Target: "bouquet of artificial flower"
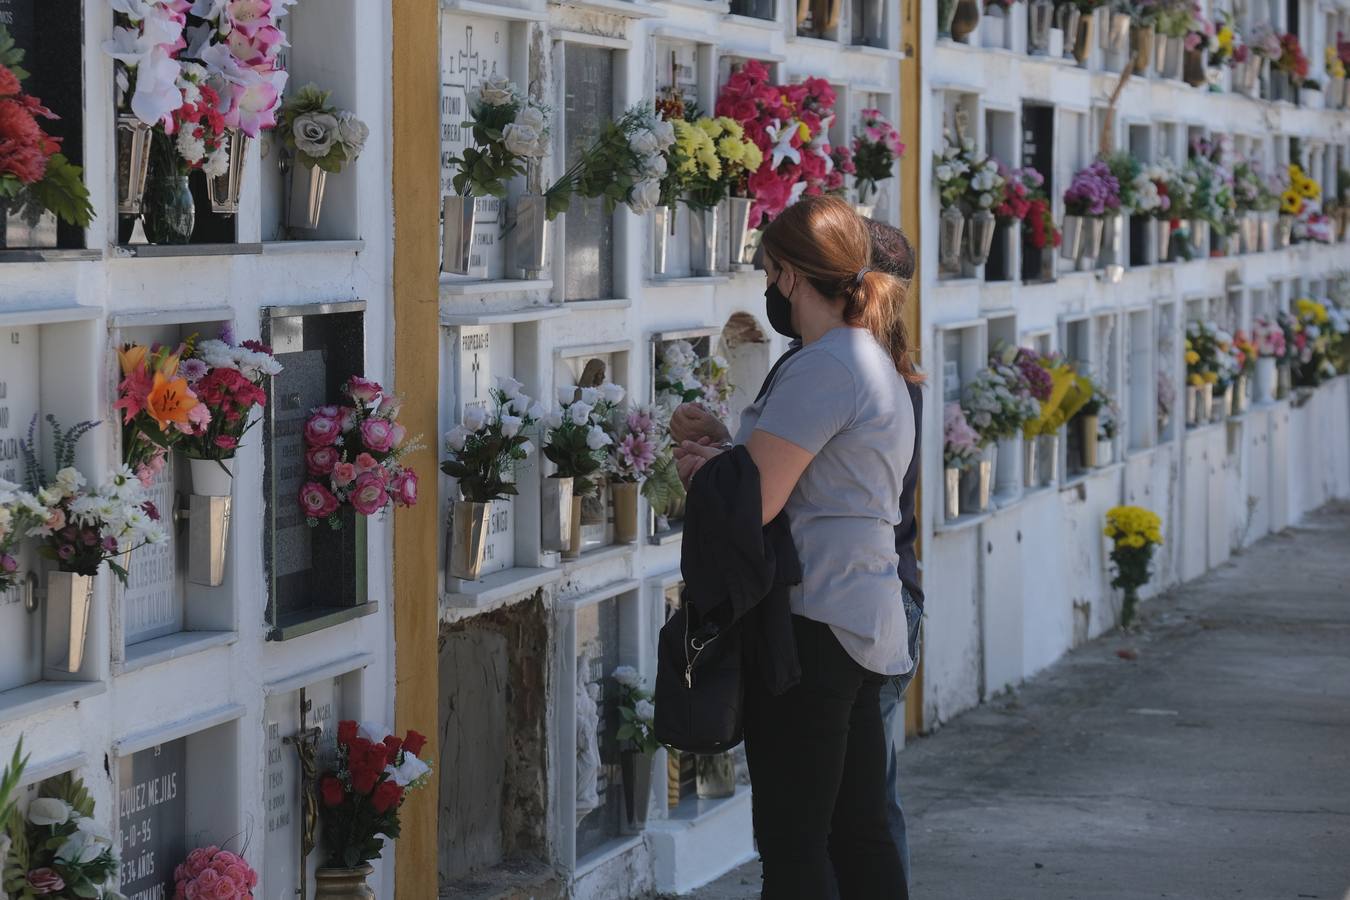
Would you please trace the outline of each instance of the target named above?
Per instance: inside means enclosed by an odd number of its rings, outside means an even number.
[[[1196,188],[1189,207],[1192,218],[1198,218],[1208,222],[1219,234],[1227,234],[1233,225],[1236,214],[1236,202],[1233,185],[1235,178],[1224,162],[1225,152],[1225,142],[1213,142],[1198,138],[1192,145],[1192,154],[1186,165],[1193,172]]]
[[[222,460],[234,457],[245,433],[258,422],[251,414],[266,405],[265,380],[282,372],[282,366],[276,361],[271,347],[249,339],[235,346],[230,330],[226,329],[221,338],[197,342],[179,365],[179,373],[186,379],[189,389],[209,414],[205,429],[184,435],[178,445],[189,458]]]
[[[722,178],[722,163],[712,136],[696,122],[690,122],[682,117],[673,117],[662,112],[663,117],[674,129],[675,141],[665,150],[666,170],[660,181],[660,205],[671,207],[682,201],[697,209],[710,209],[705,197],[694,195],[709,186],[720,183]]]
[[[760,168],[763,157],[758,145],[747,137],[740,123],[726,116],[700,117],[692,125],[705,134],[715,149],[717,165],[713,166],[706,156],[706,150],[700,142],[693,148],[699,162],[689,180],[687,191],[687,201],[693,208],[710,209],[716,206],[729,195],[746,196],[748,178]],[[677,141],[681,138],[677,126]],[[690,137],[691,145],[697,140]]]
[[[210,410],[199,401],[180,369],[183,358],[192,352],[191,342],[185,342],[177,346],[126,344],[117,349],[122,379],[118,387],[118,399],[112,407],[122,411],[123,461],[136,471],[139,477],[147,487],[163,467],[167,453],[186,437],[199,437],[205,434],[210,424]]]
[[[369,136],[369,128],[350,111],[337,108],[328,101],[332,93],[310,84],[301,88],[284,102],[280,110],[279,123],[285,145],[301,165],[337,174],[359,157]]]
[[[68,225],[87,227],[92,217],[93,211],[80,167],[72,165],[60,151],[61,139],[47,134],[38,122],[39,118],[51,120],[59,117],[42,105],[38,98],[24,92],[21,84],[28,74],[19,66],[25,55],[4,27],[0,25],[0,109],[3,126],[0,130],[0,207],[7,207],[25,221],[35,222],[41,210],[49,210]]]
[[[608,459],[608,448],[614,442],[605,427],[625,393],[621,386],[607,382],[599,387],[578,388],[570,385],[559,387],[557,393],[559,409],[549,412],[545,418],[546,432],[542,453],[557,467],[557,478],[573,478],[573,495],[583,497],[593,495],[599,487],[592,478],[604,468]]]
[[[333,530],[341,527],[338,509],[347,503],[361,516],[375,516],[393,505],[411,507],[417,503],[418,477],[415,470],[402,464],[403,457],[420,448],[420,437],[408,439],[407,428],[396,421],[403,402],[399,396],[387,393],[378,383],[353,375],[342,389],[348,403],[315,408],[304,429],[305,461],[311,480],[302,485],[298,500],[311,528],[326,519]]]
[[[954,143],[949,135],[944,135],[944,146],[940,154],[935,155],[933,169],[942,208],[961,207],[969,192],[975,153],[975,143],[972,139],[966,138]]]
[[[400,829],[400,810],[408,792],[426,783],[431,766],[418,757],[427,742],[424,736],[410,729],[402,739],[380,726],[352,721],[340,721],[336,737],[336,760],[334,768],[322,775],[319,781],[323,842],[327,855],[324,865],[333,868],[353,868],[380,856],[385,838],[397,839]]]
[[[1206,384],[1217,384],[1220,379],[1220,354],[1218,330],[1211,324],[1192,320],[1187,327],[1184,352],[1188,383],[1194,387],[1200,387]]]
[[[665,152],[675,143],[675,131],[670,123],[659,118],[650,104],[640,104],[631,108],[616,122],[606,123],[595,143],[546,191],[547,214],[550,219],[567,210],[573,193],[588,198],[603,198],[605,214],[610,214],[620,204],[627,205],[632,212],[642,215],[652,210],[661,200],[661,179],[667,171]]]
[[[1282,361],[1287,355],[1287,348],[1284,330],[1280,325],[1262,316],[1256,316],[1253,321],[1252,340],[1257,356],[1261,358],[1274,358]]]
[[[1263,175],[1259,160],[1243,158],[1235,163],[1233,169],[1233,191],[1236,209],[1240,213],[1273,211],[1279,207],[1279,197],[1270,190],[1270,180]]]
[[[522,95],[516,85],[502,75],[494,73],[469,90],[467,99],[470,120],[464,124],[471,128],[474,146],[467,146],[461,155],[447,160],[458,169],[452,180],[453,188],[461,196],[506,198],[511,178],[526,174],[529,165],[548,154],[550,133],[547,108]]]
[[[457,479],[462,498],[468,502],[482,503],[518,494],[514,479],[515,467],[535,449],[524,432],[545,417],[542,406],[523,393],[521,383],[511,378],[498,378],[496,387],[489,390],[491,408],[473,406],[465,409],[461,424],[454,427],[445,436],[448,458],[441,463],[442,472]]]
[[[1040,410],[1039,402],[1032,396],[1030,387],[1018,367],[1003,362],[1000,356],[990,358],[988,367],[978,372],[966,387],[961,400],[961,406],[967,422],[979,433],[981,445],[1015,436],[1027,422],[1037,417]]]
[[[977,461],[982,444],[980,435],[968,422],[960,404],[953,401],[946,404],[944,408],[944,464],[946,468],[967,469]]]
[[[253,889],[258,885],[259,877],[242,856],[213,845],[191,851],[186,860],[174,868],[174,900],[253,900]]]
[[[1111,583],[1112,587],[1123,590],[1125,595],[1122,611],[1122,627],[1128,627],[1133,622],[1138,589],[1149,581],[1149,567],[1154,547],[1162,544],[1161,521],[1155,512],[1136,506],[1119,506],[1108,510],[1104,535],[1114,541],[1110,557],[1115,571]]]
[[[720,356],[699,357],[690,342],[679,340],[665,344],[656,377],[657,403],[671,412],[682,402],[697,402],[724,421],[730,411],[726,403],[734,388],[729,379],[729,364]]]
[[[1230,351],[1238,374],[1251,376],[1254,372],[1258,354],[1253,338],[1243,330],[1238,330],[1233,336]]]
[[[1097,160],[1075,174],[1063,196],[1066,214],[1087,217],[1102,217],[1113,214],[1121,208],[1120,185],[1105,161]]]
[[[11,813],[5,825],[11,842],[4,863],[3,891],[10,897],[26,900],[40,897],[109,899],[120,898],[118,883],[119,856],[112,834],[94,819],[95,803],[81,781],[68,773],[42,781],[25,814]]]
[[[39,534],[51,517],[51,511],[32,493],[22,490],[19,485],[0,479],[0,595],[17,584],[18,562],[16,555],[18,544],[25,538]],[[0,815],[0,824],[5,820]]]
[[[1278,58],[1272,58],[1272,64],[1275,70],[1286,73],[1297,87],[1302,85],[1309,75],[1310,64],[1302,48],[1297,34],[1290,32],[1279,36],[1280,52]]]
[[[651,693],[644,688],[641,677],[634,667],[618,666],[610,676],[619,686],[618,706],[621,722],[615,735],[620,744],[622,750],[639,753],[653,753],[662,746],[654,734],[654,705]]]
[[[861,110],[862,131],[854,137],[852,149],[852,162],[856,170],[855,183],[857,187],[859,202],[866,203],[876,188],[877,183],[893,177],[894,163],[903,156],[905,149],[898,132],[891,123],[884,118],[880,110],[871,108]]]
[[[1001,167],[1000,172],[1004,180],[1004,190],[1002,202],[994,208],[995,217],[1006,224],[1022,220],[1029,226],[1024,238],[1039,250],[1060,245],[1062,236],[1054,223],[1049,201],[1043,187],[1046,179],[1033,167],[1028,166],[1009,171]]]
[[[611,481],[644,484],[670,441],[666,427],[655,407],[643,405],[627,410],[615,409],[608,426],[612,438],[605,470]]]
[[[124,585],[129,573],[115,560],[146,544],[162,544],[168,537],[159,522],[160,515],[134,471],[126,465],[120,467],[95,490],[89,490],[85,476],[74,467],[75,449],[80,439],[99,423],[81,422],[66,431],[53,416],[48,415],[57,473],[49,480],[37,456],[35,437],[37,419],[36,414],[20,447],[25,460],[26,488],[47,511],[47,521],[29,530],[29,536],[40,538],[39,555],[56,562],[59,570],[92,577],[105,562]],[[28,507],[26,512],[36,515],[36,508]]]

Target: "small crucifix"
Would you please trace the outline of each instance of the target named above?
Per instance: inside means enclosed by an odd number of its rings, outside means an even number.
[[[308,900],[306,859],[316,847],[318,812],[316,791],[318,776],[318,744],[323,729],[316,727],[305,728],[306,718],[312,709],[312,702],[306,697],[306,690],[301,688],[299,700],[299,730],[295,736],[283,738],[283,742],[294,746],[299,760],[301,812],[301,842],[299,862],[300,883],[298,893],[300,900]]]

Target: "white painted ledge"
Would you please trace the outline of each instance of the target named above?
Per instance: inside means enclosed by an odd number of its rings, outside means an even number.
[[[106,685],[103,681],[81,682],[40,681],[0,692],[0,723],[19,720],[102,694],[106,691]]]
[[[113,664],[113,675],[125,675],[170,661],[186,657],[218,647],[230,646],[237,642],[238,636],[235,631],[184,631],[132,645],[125,649],[124,660]]]

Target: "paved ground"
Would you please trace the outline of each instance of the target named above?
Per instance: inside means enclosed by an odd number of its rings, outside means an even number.
[[[914,863],[912,895],[923,900],[1135,900],[1145,898],[1282,900],[1288,898],[1350,899],[1350,505],[1313,516],[1303,527],[1266,540],[1207,577],[1145,606],[1145,622],[1137,635],[1111,634],[1075,652],[1015,693],[962,715],[934,735],[911,744],[902,757]],[[693,896],[701,900],[747,900],[758,896],[758,866],[752,863]],[[1137,661],[1117,656],[1125,648],[1138,650]]]

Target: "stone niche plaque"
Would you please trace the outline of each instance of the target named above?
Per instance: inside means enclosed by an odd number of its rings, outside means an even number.
[[[467,90],[492,74],[509,72],[509,22],[446,12],[442,16],[441,43],[441,191],[443,196],[455,193],[451,180],[456,170],[447,161],[473,144],[471,130],[463,125],[469,118]],[[501,239],[505,218],[505,203],[496,197],[479,198],[468,272],[469,276],[482,279],[503,278],[505,265],[504,243]]]
[[[604,123],[613,117],[613,50],[570,43],[565,45],[565,94],[562,118],[566,143],[564,166],[570,167],[578,162],[597,137]],[[604,212],[602,200],[574,197],[564,218],[565,270],[564,300],[606,299],[613,296],[613,216]]]
[[[22,484],[24,469],[20,447],[30,422],[39,409],[39,333],[37,325],[20,327],[0,328],[0,479]],[[26,609],[23,590],[19,587],[0,593],[0,691],[37,681],[41,678],[42,614],[40,610],[30,612]],[[37,569],[38,561],[30,542],[25,542],[18,557],[20,573]]]
[[[149,748],[119,759],[118,808],[121,862],[119,891],[130,900],[167,900],[174,892],[173,871],[186,857],[188,850],[187,799],[187,738],[182,738]]]
[[[269,380],[267,410],[264,421],[265,495],[264,547],[270,588],[266,611],[270,640],[285,640],[374,611],[367,605],[365,520],[348,507],[341,511],[342,528],[334,529],[325,521],[311,528],[299,504],[300,487],[309,479],[304,460],[304,426],[313,408],[341,400],[341,386],[353,375],[364,374],[364,301],[263,309],[262,340],[271,345],[284,371]]]
[[[270,695],[266,700],[264,730],[266,760],[263,783],[265,820],[263,824],[264,862],[260,897],[279,898],[299,897],[301,893],[301,848],[306,819],[305,805],[301,795],[302,771],[296,740],[304,731],[313,734],[316,772],[328,770],[335,761],[337,723],[343,716],[343,678],[325,679],[296,691]],[[314,849],[305,862],[305,883],[312,887],[314,870],[322,861],[322,849]]]
[[[599,849],[618,834],[622,799],[617,741],[614,736],[618,720],[618,696],[616,686],[609,674],[621,664],[619,598],[610,598],[576,610],[576,720],[577,738],[576,855],[579,859]]]
[[[184,627],[184,580],[177,566],[177,530],[166,527],[167,540],[160,544],[139,547],[131,556],[127,585],[123,589],[121,601],[124,619],[125,642],[128,646],[181,631]],[[173,510],[175,501],[174,460],[170,456],[170,464],[165,466],[149,489],[149,498],[161,512]]]

